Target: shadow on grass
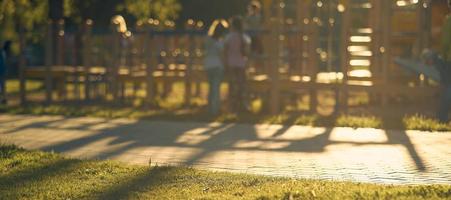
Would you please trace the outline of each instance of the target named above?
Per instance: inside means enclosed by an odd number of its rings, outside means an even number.
[[[93,196],[98,196],[95,198],[101,200],[106,199],[129,199],[131,195],[136,192],[145,191],[151,191],[155,187],[163,187],[164,185],[174,181],[170,179],[175,176],[176,169],[172,167],[155,167],[145,171],[127,179],[120,182],[110,187],[103,191],[98,191],[99,195],[93,194]]]
[[[74,170],[79,165],[83,162],[82,161],[70,159],[60,159],[56,160],[51,160],[50,162],[40,163],[36,166],[28,166],[29,163],[22,163],[26,168],[11,172],[7,175],[0,176],[0,191],[4,191],[13,190],[14,192],[9,194],[7,198],[10,199],[15,199],[26,198],[27,195],[31,195],[26,191],[29,185],[38,185],[42,183],[46,180],[53,179]],[[34,198],[36,197],[30,196],[27,198]]]

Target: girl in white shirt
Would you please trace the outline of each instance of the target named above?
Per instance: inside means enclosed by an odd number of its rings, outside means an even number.
[[[212,24],[208,31],[208,35],[205,42],[205,49],[204,68],[207,74],[208,78],[209,87],[208,100],[208,110],[211,115],[215,115],[219,114],[220,106],[220,86],[222,82],[224,75],[224,70],[223,53],[224,45],[222,40],[223,36],[226,31],[228,24],[225,20],[215,20]]]

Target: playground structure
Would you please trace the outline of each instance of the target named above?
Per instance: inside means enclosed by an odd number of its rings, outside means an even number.
[[[364,91],[370,95],[372,103],[387,104],[393,96],[406,95],[414,97],[425,97],[433,95],[437,92],[437,84],[427,80],[427,77],[408,74],[397,67],[393,62],[394,58],[400,56],[417,58],[423,48],[434,47],[436,43],[431,36],[433,28],[445,16],[431,10],[441,8],[426,0],[341,0],[319,1],[284,0],[263,0],[263,8],[264,22],[261,30],[250,30],[249,34],[260,34],[264,42],[264,55],[251,55],[248,70],[248,91],[255,96],[261,97],[271,113],[279,113],[287,103],[282,101],[286,96],[309,95],[310,110],[314,111],[316,107],[317,92],[321,90],[333,91],[336,97],[336,109],[346,112],[349,95],[354,91]],[[25,62],[21,62],[20,72],[21,86],[21,104],[28,102],[24,84],[27,79],[44,79],[46,91],[45,101],[49,103],[58,100],[74,99],[88,101],[95,99],[110,101],[123,101],[130,98],[144,98],[147,104],[153,104],[156,96],[160,95],[164,97],[174,83],[183,83],[185,105],[190,105],[192,97],[200,92],[200,84],[206,79],[202,69],[203,42],[206,26],[202,21],[188,20],[183,31],[176,30],[174,22],[169,21],[163,22],[153,19],[143,22],[138,22],[132,30],[128,30],[123,18],[116,16],[112,21],[111,30],[104,33],[95,33],[95,22],[87,20],[77,33],[81,36],[81,44],[77,44],[74,34],[64,31],[64,21],[49,22],[45,51],[45,67],[25,67]],[[52,32],[57,27],[57,40],[52,40]],[[135,92],[142,88],[147,92],[141,96]]]

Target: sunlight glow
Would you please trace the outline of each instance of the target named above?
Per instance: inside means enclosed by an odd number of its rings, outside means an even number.
[[[309,82],[311,81],[311,77],[309,76],[291,76],[290,79],[290,81],[297,82],[302,82],[300,81],[305,82]]]
[[[285,142],[267,141],[263,141],[241,140],[237,142],[234,145],[235,148],[249,148],[268,149],[280,149],[288,147],[291,143],[289,142]]]
[[[368,128],[361,128],[357,129],[349,128],[334,128],[332,131],[329,139],[332,141],[339,142],[349,142],[349,141],[365,143],[366,142],[380,143],[384,143],[388,142],[388,138],[387,135],[384,130]],[[355,132],[359,134],[349,134],[351,132]]]
[[[348,76],[355,77],[372,77],[372,75],[371,71],[364,69],[361,69],[357,70],[350,70],[352,71],[348,72]]]
[[[351,55],[356,56],[360,56],[369,57],[373,55],[371,51],[353,51],[355,52],[350,52]]]
[[[361,7],[367,9],[371,9],[372,8],[372,4],[370,3],[365,3],[361,5]]]
[[[397,6],[400,7],[408,6],[410,5],[417,4],[420,2],[417,0],[398,0],[396,3]]]
[[[317,74],[317,81],[321,83],[329,83],[333,82],[337,80],[342,80],[344,76],[343,73],[339,72],[322,72]]]
[[[206,141],[212,137],[220,133],[225,130],[229,129],[230,127],[234,126],[234,124],[230,124],[223,127],[220,127],[221,124],[217,123],[212,123],[208,125],[208,126],[196,128],[185,132],[180,136],[176,139],[176,143],[180,144],[193,145],[197,145],[201,143]]]
[[[258,76],[254,76],[253,79],[254,80],[259,81],[263,81],[268,79],[268,75],[256,75]]]
[[[366,51],[369,51],[370,50],[368,46],[349,46],[348,49],[349,52]]]
[[[354,80],[350,80],[346,82],[350,85],[363,86],[373,86],[373,83],[370,81],[366,81]]]
[[[351,60],[349,64],[352,66],[370,66],[371,64],[370,60]]]
[[[372,40],[370,36],[351,36],[350,39],[351,42],[371,42]]]
[[[345,6],[342,4],[338,4],[337,9],[339,12],[344,12],[345,10]]]
[[[370,28],[361,28],[357,30],[358,33],[365,34],[369,34],[373,33],[373,30]]]

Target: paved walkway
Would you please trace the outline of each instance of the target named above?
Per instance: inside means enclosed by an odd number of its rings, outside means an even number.
[[[280,176],[336,180],[347,180],[363,182],[397,184],[451,184],[451,133],[427,133],[411,131],[388,131],[372,129],[329,128],[317,128],[301,126],[263,125],[163,122],[159,121],[141,121],[125,119],[110,120],[95,118],[68,118],[56,116],[28,116],[0,115],[0,143],[13,143],[29,149],[53,150],[72,157],[110,159],[139,164],[148,164],[151,159],[151,164],[189,165],[197,168]]]

